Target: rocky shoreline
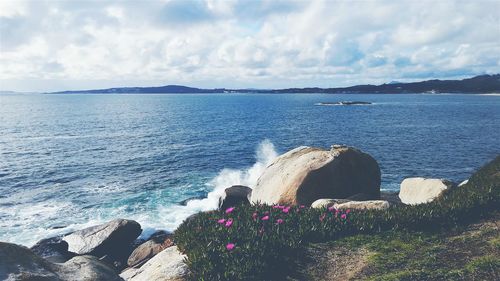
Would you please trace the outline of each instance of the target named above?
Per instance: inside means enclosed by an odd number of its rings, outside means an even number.
[[[239,205],[263,204],[279,206],[284,209],[288,206],[301,206],[315,208],[333,208],[337,210],[384,210],[396,205],[406,204],[411,205],[429,203],[457,186],[449,181],[440,179],[408,178],[403,181],[399,193],[380,192],[381,174],[377,161],[369,155],[357,149],[342,145],[333,145],[330,150],[307,147],[298,147],[278,157],[268,166],[259,179],[255,187],[233,186],[226,188],[224,197],[220,198],[219,208],[222,210]],[[189,269],[186,263],[187,255],[178,251],[173,234],[159,230],[146,240],[137,239],[142,231],[140,224],[136,221],[124,219],[117,219],[106,223],[90,227],[60,236],[41,240],[29,249],[15,244],[0,242],[0,279],[6,280],[185,280],[189,275]]]

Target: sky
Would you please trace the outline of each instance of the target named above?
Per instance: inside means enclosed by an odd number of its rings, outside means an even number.
[[[29,1],[0,0],[0,90],[27,91],[50,91],[103,88],[129,86],[156,86],[174,84],[208,88],[252,88],[335,87],[369,83],[378,84],[393,81],[416,81],[430,79],[459,79],[476,75],[500,73],[500,0],[453,1],[425,0],[403,1],[358,1],[206,0],[78,1],[33,0]]]

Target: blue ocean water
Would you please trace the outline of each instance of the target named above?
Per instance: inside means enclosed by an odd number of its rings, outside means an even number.
[[[369,153],[378,161],[382,171],[382,189],[397,190],[403,178],[413,176],[446,178],[458,182],[464,180],[476,169],[500,153],[500,97],[479,95],[338,95],[313,94],[255,95],[250,94],[214,95],[10,95],[0,95],[0,240],[30,245],[42,238],[119,217],[137,219],[147,232],[155,228],[173,230],[186,217],[195,212],[215,207],[220,190],[232,184],[254,184],[263,168],[278,154],[301,145],[329,148],[331,144],[348,144]],[[362,106],[315,106],[320,102],[334,102],[346,100],[370,101],[375,104]],[[183,199],[208,195],[209,199],[190,201],[186,207],[177,203]]]

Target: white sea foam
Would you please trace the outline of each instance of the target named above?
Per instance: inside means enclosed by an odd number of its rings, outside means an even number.
[[[107,222],[113,219],[120,218],[132,219],[139,222],[143,229],[142,237],[148,237],[156,230],[174,231],[187,217],[199,212],[217,209],[220,197],[224,194],[224,189],[233,185],[242,185],[254,187],[263,170],[278,156],[273,144],[268,140],[264,140],[258,145],[255,156],[256,162],[250,167],[242,169],[223,169],[212,179],[205,184],[213,191],[208,193],[207,198],[189,201],[185,207],[175,203],[163,206],[160,202],[148,209],[131,212],[128,205],[91,208],[82,210],[70,202],[51,200],[47,202],[35,203],[27,203],[23,206],[7,207],[0,206],[0,226],[3,230],[1,240],[31,246],[40,239],[68,233],[77,230]],[[84,187],[85,192],[102,194],[117,193],[124,187],[118,183],[112,182],[102,186],[92,185]],[[23,234],[17,233],[19,229],[24,229]]]
[[[177,205],[168,206],[159,209],[161,226],[158,225],[161,229],[174,230],[189,216],[198,212],[214,210],[218,208],[219,198],[224,195],[225,188],[235,185],[244,185],[253,188],[264,170],[278,155],[273,144],[267,139],[260,143],[256,151],[256,162],[249,168],[240,170],[232,169],[224,169],[207,184],[214,188],[208,193],[207,198],[196,200],[190,200],[185,206]],[[150,231],[145,231],[143,235],[147,235]]]

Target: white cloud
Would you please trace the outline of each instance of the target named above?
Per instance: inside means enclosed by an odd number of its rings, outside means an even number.
[[[394,80],[437,78],[458,78],[475,74],[500,72],[500,1],[334,1],[218,0],[82,1],[21,1],[1,0],[0,6],[0,89],[25,90],[52,90],[119,86],[182,84],[204,87],[271,87],[336,86],[363,83],[381,83]]]

